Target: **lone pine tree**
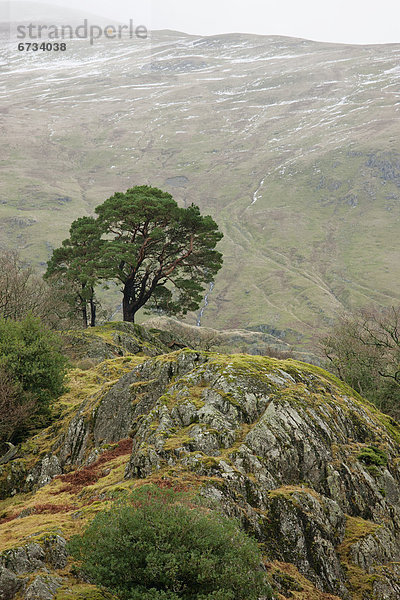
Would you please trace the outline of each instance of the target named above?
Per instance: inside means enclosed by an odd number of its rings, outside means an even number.
[[[75,223],[75,228],[79,234],[77,240],[73,238],[71,229],[71,238],[63,243],[63,247],[55,251],[49,263],[49,270],[62,268],[66,275],[80,283],[83,311],[87,297],[94,298],[92,294],[96,281],[116,281],[122,284],[124,321],[134,322],[137,311],[143,307],[161,310],[169,314],[184,314],[199,307],[205,286],[211,282],[222,265],[222,255],[214,248],[223,236],[214,220],[209,216],[202,216],[198,207],[193,204],[187,208],[180,208],[170,194],[149,186],[136,186],[123,193],[116,193],[95,209],[97,219],[87,218],[84,224],[80,218]],[[88,227],[88,236],[83,245],[82,232],[82,224]]]

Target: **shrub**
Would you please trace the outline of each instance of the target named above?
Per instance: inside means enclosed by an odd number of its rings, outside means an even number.
[[[72,291],[68,286],[59,287],[58,282],[45,282],[42,277],[37,274],[31,266],[23,261],[16,251],[0,250],[0,317],[17,321],[25,318],[28,314],[32,314],[42,319],[50,329],[69,328],[76,325],[77,317],[67,301]]]
[[[14,435],[17,430],[23,428],[29,422],[34,405],[34,402],[32,398],[22,393],[21,386],[16,383],[9,375],[4,368],[0,368],[0,444],[9,441]]]
[[[370,308],[361,310],[354,314],[345,314],[339,317],[330,334],[324,336],[321,340],[323,352],[328,361],[325,366],[362,395],[396,420],[400,420],[400,307],[387,308]]]
[[[261,566],[261,556],[256,542],[239,529],[236,522],[206,508],[197,502],[190,502],[187,495],[167,489],[162,490],[154,486],[144,486],[132,494],[128,501],[114,504],[110,510],[98,514],[85,530],[82,536],[74,536],[69,543],[69,550],[74,557],[82,561],[82,570],[92,581],[117,594],[123,600],[256,600],[261,596],[272,597]]]
[[[21,321],[6,320],[0,318],[0,370],[3,374],[3,381],[7,384],[9,392],[5,394],[4,402],[8,407],[9,414],[16,410],[24,412],[24,408],[29,404],[30,411],[29,420],[29,427],[34,428],[42,425],[49,418],[51,402],[64,392],[64,387],[63,383],[67,362],[60,350],[61,346],[58,337],[44,327],[39,319],[29,315]],[[25,433],[26,423],[16,423],[16,427],[13,432],[8,432],[7,437],[12,441],[19,441]],[[1,414],[4,420],[8,419],[7,414]]]

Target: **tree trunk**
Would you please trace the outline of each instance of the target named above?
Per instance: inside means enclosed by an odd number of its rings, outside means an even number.
[[[134,323],[135,314],[137,310],[137,306],[135,300],[135,285],[133,279],[128,279],[125,283],[123,291],[123,320],[129,322]]]
[[[82,294],[78,295],[80,303],[82,315],[83,327],[86,328],[88,327],[88,322],[87,305],[87,301],[85,298],[85,288],[86,284],[82,282]]]
[[[91,321],[90,325],[91,327],[95,327],[96,319],[96,305],[94,301],[93,296],[90,300]]]
[[[82,303],[82,313],[83,327],[86,328],[88,327],[88,323],[87,308],[85,303]]]
[[[128,322],[135,323],[135,315],[137,311],[145,305],[153,293],[159,278],[153,280],[153,283],[147,291],[143,281],[141,285],[141,289],[135,291],[135,281],[132,279],[127,281],[124,286],[123,293],[123,320]]]
[[[134,321],[136,310],[129,297],[124,296],[123,301],[123,319],[124,321],[134,323]]]

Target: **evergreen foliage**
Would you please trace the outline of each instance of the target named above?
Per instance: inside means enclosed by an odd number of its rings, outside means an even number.
[[[58,275],[76,283],[79,287],[78,297],[85,323],[85,313],[87,304],[94,306],[94,287],[100,281],[115,281],[122,284],[124,321],[134,322],[136,312],[143,307],[164,312],[171,315],[185,314],[199,307],[206,286],[211,282],[222,265],[222,255],[214,248],[222,236],[217,225],[210,216],[202,216],[198,207],[193,204],[187,208],[180,208],[170,194],[148,186],[137,186],[124,193],[116,193],[96,208],[97,218],[83,217],[72,224],[69,239],[64,241],[61,248],[55,250],[49,262],[46,277]],[[91,325],[95,321],[92,311]]]
[[[87,307],[89,303],[91,317],[90,322],[94,327],[96,316],[96,305],[94,288],[99,278],[98,270],[102,247],[101,232],[97,221],[91,217],[82,217],[72,223],[70,229],[70,237],[62,242],[62,246],[54,250],[45,275],[46,279],[59,281],[69,293],[68,298],[71,305],[81,312],[84,327],[88,326],[88,320]],[[75,286],[71,294],[71,288],[66,285],[67,282]]]
[[[7,438],[13,441],[18,441],[26,432],[27,428],[31,429],[42,425],[48,420],[51,403],[64,392],[64,377],[66,370],[67,362],[61,351],[61,343],[57,335],[46,329],[38,318],[29,315],[24,319],[20,321],[7,320],[0,318],[0,368],[2,375],[3,385],[8,387],[9,391],[5,393],[9,414],[2,414],[1,419],[7,421],[14,411],[19,411],[21,406],[27,404],[30,408],[29,419],[25,423],[17,422],[12,432],[8,431]]]
[[[169,490],[161,490],[154,486],[146,486],[132,493],[129,501],[115,504],[110,510],[99,513],[87,527],[82,536],[73,536],[68,547],[73,556],[82,561],[82,570],[92,581],[118,594],[120,600],[258,600],[260,596],[270,597],[270,589],[261,566],[261,556],[256,542],[239,529],[236,521],[204,508],[200,504],[191,502],[182,494]]]

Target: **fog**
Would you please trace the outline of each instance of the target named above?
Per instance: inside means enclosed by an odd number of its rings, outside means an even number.
[[[203,0],[199,2],[191,0],[112,0],[67,0],[48,0],[47,4],[58,7],[68,15],[71,8],[102,16],[114,20],[124,21],[133,18],[136,23],[144,24],[150,29],[172,29],[195,34],[208,35],[229,32],[244,32],[268,35],[285,35],[323,41],[359,44],[400,42],[400,2],[396,0],[324,0],[272,0]],[[11,0],[8,4],[8,11],[11,15],[30,14],[39,14],[43,12],[35,3],[20,3],[15,0]]]

